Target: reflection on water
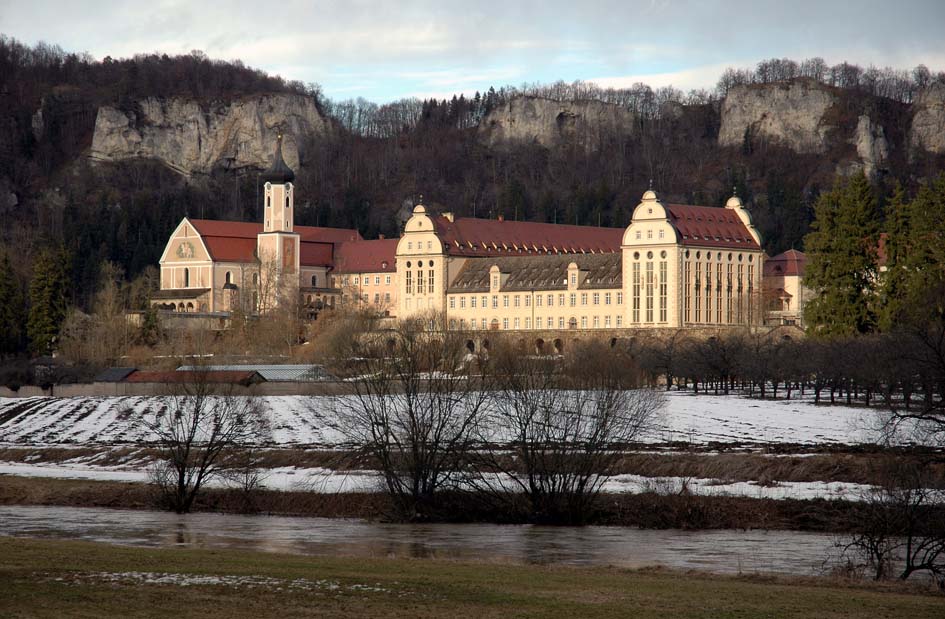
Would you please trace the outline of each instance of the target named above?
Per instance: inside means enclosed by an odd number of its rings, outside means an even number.
[[[797,574],[816,574],[830,551],[834,539],[831,535],[795,532],[643,530],[618,527],[559,528],[522,525],[457,524],[389,524],[337,519],[207,514],[178,515],[162,512],[59,507],[0,506],[0,534],[9,535],[77,539],[138,546],[181,546],[207,548],[228,548],[299,554],[356,556],[429,557],[527,563],[632,567],[657,566],[729,573],[775,572]]]

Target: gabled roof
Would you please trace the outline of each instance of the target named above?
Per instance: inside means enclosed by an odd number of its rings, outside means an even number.
[[[257,236],[263,232],[263,223],[189,219],[191,223],[202,238],[213,260],[220,262],[254,262],[257,244]],[[301,240],[300,263],[304,266],[326,266],[332,264],[332,244],[361,240],[358,230],[322,227],[296,226],[293,231],[299,235]]]
[[[792,249],[765,260],[763,272],[764,276],[768,277],[791,276],[803,276],[806,265],[806,255],[799,251]]]
[[[396,270],[395,256],[399,239],[362,240],[350,242],[345,242],[335,246],[333,273],[369,273],[392,272]]]
[[[242,371],[257,372],[268,382],[311,382],[333,380],[332,376],[320,365],[279,364],[275,365],[235,364],[231,365],[212,365],[204,367],[189,365],[183,365],[177,368],[178,372],[191,372],[199,370],[210,372],[235,372]]]
[[[509,275],[501,288],[502,292],[541,290],[567,290],[568,267],[573,261],[585,275],[579,282],[578,290],[617,289],[622,286],[622,256],[618,252],[605,254],[518,256],[508,256],[467,260],[447,291],[454,294],[486,292],[490,290],[490,271],[493,265],[498,266],[500,272]]]
[[[112,367],[104,370],[94,378],[94,382],[123,382],[127,376],[136,371],[136,368],[132,367]]]
[[[733,249],[761,249],[748,229],[733,209],[672,204],[665,205],[670,215],[670,220],[679,233],[681,244],[705,247],[723,247]]]
[[[460,217],[452,221],[441,215],[432,217],[437,235],[444,244],[446,253],[461,256],[506,256],[536,254],[550,254],[611,253],[620,251],[624,229],[499,220]]]

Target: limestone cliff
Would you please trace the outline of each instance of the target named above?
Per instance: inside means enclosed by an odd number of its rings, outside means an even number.
[[[111,107],[102,107],[98,110],[89,158],[95,161],[116,161],[138,158],[157,159],[183,175],[208,174],[215,166],[228,165],[238,168],[264,168],[269,165],[277,134],[282,133],[285,137],[283,151],[286,162],[295,169],[299,168],[300,148],[305,138],[329,134],[332,125],[318,111],[312,98],[293,94],[270,94],[243,98],[205,106],[193,100],[176,98],[165,99],[147,98],[138,102],[136,111],[128,112]]]
[[[577,144],[589,150],[598,150],[604,141],[613,137],[633,133],[635,128],[635,117],[629,110],[616,105],[595,101],[560,102],[536,97],[524,96],[515,98],[489,113],[480,124],[479,129],[486,142],[493,146],[515,142],[536,143],[549,148],[565,144]]]
[[[921,92],[913,105],[913,117],[911,125],[909,139],[912,146],[938,154],[945,153],[945,83],[937,82]]]
[[[824,122],[825,113],[837,100],[837,96],[826,87],[809,80],[798,80],[788,83],[736,86],[729,92],[722,105],[721,122],[718,139],[719,146],[741,146],[747,135],[752,139],[762,138],[777,141],[796,152],[819,154],[827,151],[830,125]]]
[[[883,127],[873,122],[869,116],[861,115],[858,120],[853,141],[864,171],[868,177],[874,177],[878,171],[885,170],[888,160],[889,150]]]

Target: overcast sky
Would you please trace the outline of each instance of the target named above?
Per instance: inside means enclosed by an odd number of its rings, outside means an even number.
[[[256,0],[242,1],[155,0],[127,2],[107,0],[0,0],[0,32],[30,44],[45,40],[69,51],[86,51],[97,57],[123,57],[145,52],[185,53],[198,48],[214,58],[243,60],[247,64],[290,79],[321,83],[327,96],[337,99],[362,97],[379,102],[410,96],[442,96],[525,82],[586,79],[607,86],[625,86],[641,80],[655,87],[670,84],[680,88],[712,87],[725,66],[750,67],[762,58],[823,56],[829,63],[847,60],[858,64],[910,68],[922,62],[934,71],[945,70],[945,0],[767,1],[584,0],[525,2],[486,0],[410,2]]]

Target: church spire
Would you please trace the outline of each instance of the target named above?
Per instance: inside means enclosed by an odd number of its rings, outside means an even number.
[[[260,178],[263,183],[282,184],[290,183],[294,181],[295,175],[291,168],[285,163],[282,152],[282,142],[283,136],[279,133],[276,148],[270,168],[261,174]]]

